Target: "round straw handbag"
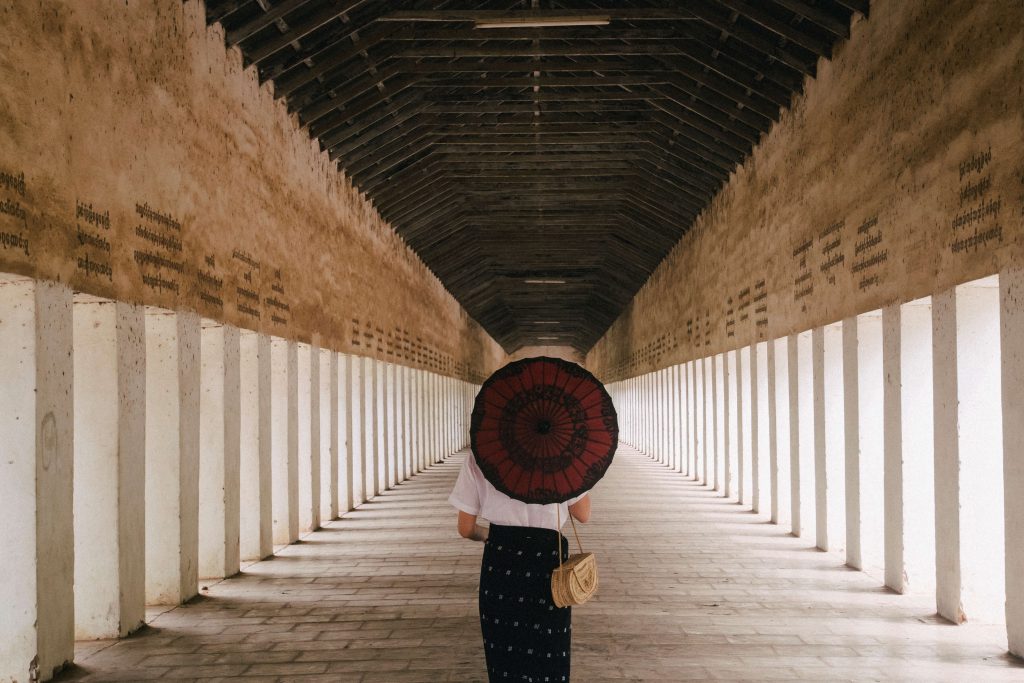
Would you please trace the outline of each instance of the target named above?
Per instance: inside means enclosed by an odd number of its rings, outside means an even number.
[[[552,572],[551,585],[553,601],[558,608],[584,604],[596,593],[598,586],[598,576],[596,558],[592,553],[584,553],[580,541],[571,513],[570,518],[580,553],[570,555],[566,562],[562,563],[561,534],[558,535],[558,547],[559,567]],[[560,510],[559,508],[558,521],[560,529]]]

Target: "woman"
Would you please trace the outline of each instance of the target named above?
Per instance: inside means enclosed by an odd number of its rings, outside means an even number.
[[[571,631],[571,608],[556,608],[552,601],[550,585],[552,569],[559,565],[558,550],[560,546],[563,560],[568,557],[568,543],[558,530],[559,522],[565,523],[569,515],[583,524],[590,519],[591,498],[586,494],[557,505],[526,504],[503,494],[487,481],[470,453],[466,457],[449,501],[458,511],[458,532],[464,538],[485,542],[480,574],[479,609],[489,681],[544,682],[568,682],[570,677]],[[479,516],[491,523],[489,528],[477,524]]]

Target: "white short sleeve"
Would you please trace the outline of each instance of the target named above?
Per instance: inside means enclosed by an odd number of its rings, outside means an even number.
[[[472,515],[479,515],[481,511],[481,505],[480,494],[476,479],[469,465],[473,457],[470,453],[465,458],[456,482],[448,501],[453,507]]]

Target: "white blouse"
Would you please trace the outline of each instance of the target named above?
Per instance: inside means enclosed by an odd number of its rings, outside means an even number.
[[[560,504],[529,504],[513,499],[496,489],[484,476],[477,465],[471,452],[465,456],[460,473],[448,501],[454,507],[469,514],[482,517],[492,523],[507,526],[519,526],[558,529],[556,507],[560,508],[560,518],[563,526],[568,520],[568,507],[584,497],[586,493]]]

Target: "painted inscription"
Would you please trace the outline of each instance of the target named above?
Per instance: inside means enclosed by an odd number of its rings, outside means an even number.
[[[814,287],[811,270],[808,260],[810,251],[813,246],[813,239],[807,239],[796,246],[792,251],[792,255],[796,262],[794,269],[793,292],[794,302],[799,302],[813,293]],[[806,303],[802,303],[802,311],[806,312]]]
[[[76,238],[77,248],[76,267],[88,277],[104,278],[109,282],[113,282],[113,272],[111,254],[112,248],[110,239],[111,221],[109,210],[101,210],[89,202],[77,199],[75,209]]]
[[[762,278],[755,283],[752,300],[754,307],[754,321],[758,339],[760,340],[765,338],[768,325],[768,310],[766,280]]]
[[[880,274],[881,267],[888,259],[888,251],[884,247],[884,234],[879,223],[879,216],[875,214],[862,222],[857,229],[854,253],[854,260],[850,270],[858,280],[858,287],[862,292],[878,285],[881,281]]]
[[[285,290],[282,280],[282,271],[278,267],[272,270],[273,278],[270,284],[271,293],[263,299],[265,310],[269,313],[271,321],[278,325],[285,325],[289,322],[290,312],[290,306],[285,300]]]
[[[845,227],[845,220],[840,220],[831,224],[821,231],[818,236],[818,242],[821,253],[821,263],[819,269],[828,285],[836,285],[836,276],[835,272],[845,261],[845,255],[842,248],[843,231]]]
[[[957,169],[959,175],[958,208],[950,222],[951,234],[950,249],[952,253],[975,252],[990,245],[1002,242],[1003,236],[1003,226],[1001,220],[1003,201],[1001,195],[994,195],[992,191],[993,185],[991,166],[993,156],[991,146],[985,150],[973,153],[959,163]]]
[[[135,210],[138,220],[134,232],[139,241],[139,247],[133,251],[133,259],[137,265],[143,286],[158,291],[170,291],[176,294],[180,292],[180,277],[184,271],[184,264],[181,258],[182,249],[181,234],[183,225],[168,212],[164,212],[151,208],[148,203],[136,203]]]
[[[258,292],[259,282],[257,275],[261,268],[261,263],[244,250],[236,249],[232,251],[232,260],[237,264],[241,264],[240,276],[235,288],[235,306],[238,313],[249,318],[257,320],[261,318],[261,313],[259,309],[260,297]]]
[[[217,264],[215,256],[207,253],[204,257],[203,265],[197,270],[196,281],[200,299],[205,304],[215,309],[219,312],[223,312],[224,304],[223,297],[224,277],[218,274]]]
[[[11,172],[4,170],[0,170],[0,249],[7,251],[22,252],[25,257],[30,256],[28,232],[28,211],[23,204],[27,195],[27,185],[24,172]]]

